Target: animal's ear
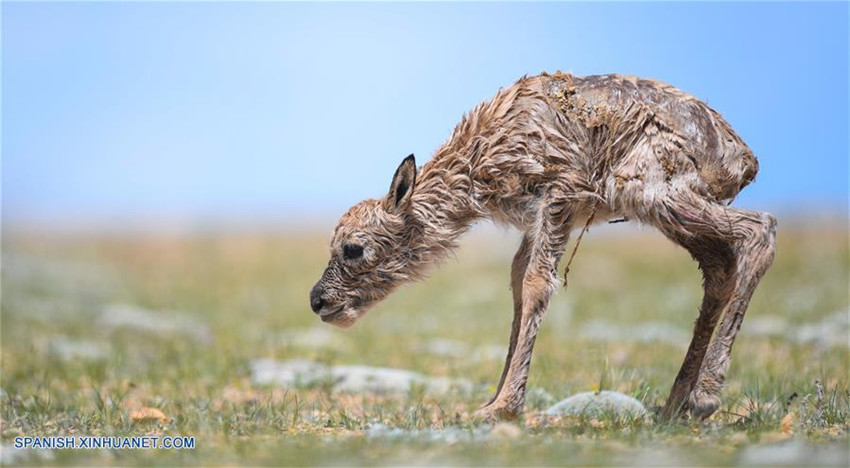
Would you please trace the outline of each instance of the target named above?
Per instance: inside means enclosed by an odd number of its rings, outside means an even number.
[[[390,189],[385,201],[385,210],[391,213],[399,213],[405,210],[409,204],[415,184],[416,178],[416,166],[414,154],[410,154],[401,163],[394,174]]]

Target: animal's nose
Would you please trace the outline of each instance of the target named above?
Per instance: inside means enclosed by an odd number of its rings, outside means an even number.
[[[324,290],[321,286],[317,284],[312,289],[310,295],[310,302],[311,308],[316,314],[322,309],[325,304],[323,297]]]

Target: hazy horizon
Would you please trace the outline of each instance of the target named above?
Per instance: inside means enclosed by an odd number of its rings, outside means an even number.
[[[560,69],[582,75],[613,72],[658,78],[702,98],[724,115],[760,159],[761,170],[755,183],[743,191],[734,205],[803,219],[813,212],[846,218],[848,209],[847,3],[511,3],[507,4],[93,3],[2,3],[2,217],[4,230],[37,226],[78,226],[122,228],[170,223],[194,228],[236,225],[327,226],[359,199],[382,196],[399,161],[413,151],[420,165],[429,160],[465,111],[523,75]]]

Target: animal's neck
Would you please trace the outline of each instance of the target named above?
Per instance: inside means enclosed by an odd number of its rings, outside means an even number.
[[[484,216],[480,205],[474,198],[473,174],[477,172],[477,161],[485,159],[488,145],[482,136],[492,135],[493,129],[498,128],[517,95],[514,87],[501,91],[491,100],[483,102],[470,111],[455,128],[450,138],[421,169],[413,192],[412,207],[415,220],[421,230],[412,244],[416,244],[427,253],[427,260],[439,260],[448,254],[476,220]]]
[[[452,251],[461,237],[481,215],[475,211],[472,195],[472,182],[469,176],[469,162],[461,152],[450,146],[451,141],[439,150],[433,159],[423,166],[415,186],[412,201],[412,213],[417,232],[413,233],[411,241],[422,256],[422,260],[428,262],[439,261]]]

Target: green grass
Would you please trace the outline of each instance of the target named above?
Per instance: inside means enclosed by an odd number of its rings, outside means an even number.
[[[467,415],[487,400],[501,372],[502,358],[440,355],[421,350],[434,339],[451,340],[475,350],[506,347],[511,317],[508,279],[514,239],[475,235],[427,281],[400,289],[348,331],[334,331],[331,343],[294,342],[292,335],[322,325],[309,309],[306,296],[326,264],[326,234],[89,237],[28,234],[4,236],[2,299],[2,420],[0,426],[5,461],[38,464],[292,464],[462,464],[575,465],[598,464],[751,464],[764,459],[758,450],[788,454],[790,463],[846,463],[850,412],[850,360],[844,319],[848,313],[848,232],[811,225],[808,229],[780,229],[778,258],[756,293],[735,347],[722,409],[707,423],[664,423],[608,417],[549,420],[539,415],[552,401],[532,396],[518,433],[503,427],[490,433],[472,424]],[[700,299],[700,275],[686,254],[650,231],[622,237],[595,236],[590,232],[572,265],[568,290],[556,294],[538,340],[529,385],[559,400],[575,393],[603,388],[627,393],[653,409],[662,404],[683,357],[687,339]],[[474,391],[439,394],[413,388],[400,394],[341,394],[328,383],[292,389],[251,383],[250,362],[256,358],[307,359],[331,365],[354,364],[409,369],[429,376],[465,379],[475,383]],[[50,454],[17,451],[8,446],[16,436],[61,435],[144,435],[194,435],[197,448],[183,451],[55,451]],[[131,304],[182,322],[172,328],[112,327],[104,322],[109,305]],[[167,422],[132,422],[131,412],[140,407],[156,407],[167,415]],[[628,332],[648,323],[665,324],[659,340],[630,339]],[[624,340],[586,336],[593,329],[625,331]],[[366,430],[379,424],[404,430],[391,437]],[[773,332],[757,333],[767,323],[775,323]]]

